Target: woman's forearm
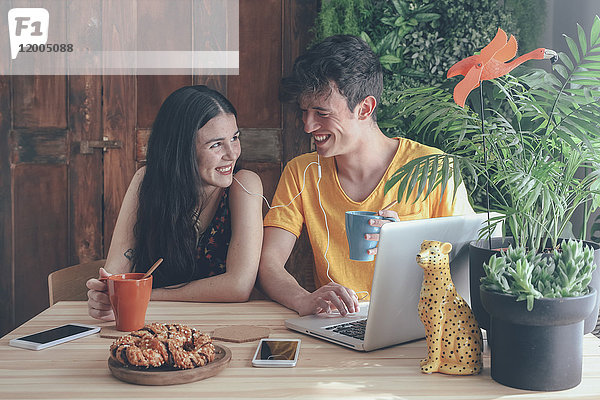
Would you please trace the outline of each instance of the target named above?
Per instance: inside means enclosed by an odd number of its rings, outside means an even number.
[[[152,290],[151,300],[176,301],[205,302],[242,302],[247,301],[254,285],[254,279],[250,280],[225,273],[220,275],[215,276],[190,282],[186,284],[163,288],[157,288]]]

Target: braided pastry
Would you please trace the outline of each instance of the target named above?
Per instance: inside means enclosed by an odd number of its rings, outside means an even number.
[[[110,346],[111,357],[123,366],[152,367],[168,366],[180,369],[189,369],[199,366],[203,366],[215,359],[215,350],[210,336],[190,327],[179,324],[165,324],[153,323],[118,339]]]

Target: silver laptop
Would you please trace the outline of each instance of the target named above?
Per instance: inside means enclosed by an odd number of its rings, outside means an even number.
[[[285,321],[285,327],[361,351],[369,351],[422,338],[426,335],[417,310],[423,278],[423,269],[416,264],[416,256],[423,240],[435,240],[452,243],[453,248],[450,254],[452,279],[459,294],[469,303],[468,252],[468,242],[478,239],[479,230],[485,226],[486,214],[471,214],[473,215],[447,217],[387,223],[381,229],[370,296],[370,303],[361,304],[360,311],[352,316],[342,317],[338,314],[321,314],[289,319]]]

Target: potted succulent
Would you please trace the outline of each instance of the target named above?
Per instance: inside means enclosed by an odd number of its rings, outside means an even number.
[[[413,121],[410,129],[427,144],[435,145],[447,153],[417,158],[399,169],[386,185],[387,191],[397,187],[400,202],[415,191],[426,197],[438,185],[445,186],[452,178],[455,189],[464,177],[468,185],[486,189],[488,201],[481,201],[483,208],[503,214],[506,218],[494,217],[489,219],[489,228],[482,234],[491,233],[497,224],[503,224],[503,233],[512,235],[512,239],[482,240],[476,243],[486,251],[483,261],[487,261],[495,249],[506,247],[508,243],[540,252],[557,248],[576,208],[583,207],[584,227],[578,238],[583,239],[590,214],[600,206],[600,19],[596,15],[589,35],[578,24],[578,38],[574,40],[565,36],[571,55],[561,53],[551,72],[541,69],[530,69],[484,81],[484,75],[480,75],[478,88],[465,100],[468,106],[462,107],[452,100],[452,92],[449,87],[435,86],[410,89],[397,94],[402,113],[397,117]],[[471,305],[478,321],[483,328],[488,328],[487,314],[481,306],[479,295],[479,279],[484,275],[481,261],[479,266],[472,263],[470,267],[471,287]],[[599,302],[586,320],[585,332],[591,332],[596,324]],[[516,41],[512,38],[505,42],[500,61],[507,61],[505,48],[512,48],[516,53]],[[600,286],[600,272],[595,272],[590,285],[598,290]],[[464,86],[466,78],[454,87],[456,101],[456,90]],[[577,246],[599,246],[580,242]],[[518,59],[500,66],[517,63]],[[462,71],[471,79],[473,74]]]
[[[532,390],[562,390],[577,386],[581,382],[584,320],[595,306],[597,291],[589,286],[594,268],[593,251],[589,248],[582,248],[576,240],[562,242],[561,251],[554,250],[552,254],[541,254],[532,250],[526,251],[524,247],[509,248],[498,256],[494,255],[484,265],[485,274],[480,287],[482,304],[491,316],[490,326],[493,333],[491,344],[491,377],[498,382],[516,388]]]

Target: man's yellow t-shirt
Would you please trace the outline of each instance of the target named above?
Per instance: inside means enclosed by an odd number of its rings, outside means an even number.
[[[440,150],[403,138],[397,138],[400,144],[393,159],[378,185],[368,197],[360,202],[353,201],[344,192],[338,179],[334,157],[320,157],[322,177],[317,188],[318,174],[316,152],[301,155],[288,162],[282,174],[272,204],[273,208],[267,213],[263,226],[281,228],[299,237],[304,223],[306,227],[315,258],[315,284],[319,287],[331,282],[327,274],[337,283],[350,288],[357,292],[365,291],[370,292],[375,261],[363,262],[350,260],[345,230],[345,211],[372,211],[377,212],[397,198],[397,185],[384,195],[384,186],[396,170],[415,158],[431,154],[441,154]],[[456,215],[463,215],[473,213],[464,186],[460,185],[453,203],[453,187],[450,181],[440,202],[439,197],[441,190],[441,184],[424,201],[399,203],[390,208],[398,213],[400,220],[409,220]],[[279,205],[287,205],[302,190],[301,194],[287,207],[275,207]],[[329,231],[329,242],[327,235],[327,227]]]

